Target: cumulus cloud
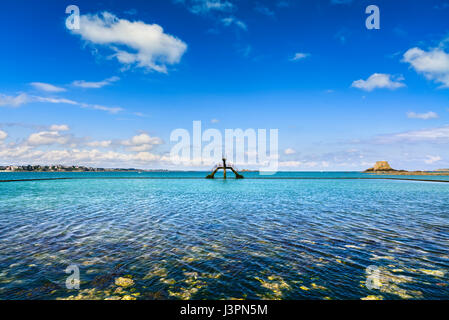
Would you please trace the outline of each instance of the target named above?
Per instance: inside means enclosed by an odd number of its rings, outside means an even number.
[[[163,28],[156,24],[147,24],[141,21],[131,21],[119,18],[113,14],[108,12],[94,15],[89,14],[80,16],[80,29],[71,32],[78,35],[84,40],[94,45],[104,46],[113,52],[112,57],[114,57],[121,63],[127,67],[135,66],[164,73],[167,73],[167,65],[171,65],[179,63],[188,46],[181,40],[164,32]]]
[[[102,151],[95,149],[78,149],[44,150],[33,149],[33,146],[14,146],[12,147],[0,148],[0,158],[4,161],[8,161],[16,163],[50,164],[77,165],[90,165],[100,167],[111,165],[122,167],[128,167],[136,165],[140,165],[145,166],[156,161],[161,160],[161,156],[147,152],[127,153],[108,150]]]
[[[159,145],[163,143],[161,138],[157,137],[152,137],[145,133],[141,133],[141,134],[134,136],[130,139],[121,141],[121,145],[129,147],[127,149],[131,151],[139,152],[148,151],[152,149],[155,145]]]
[[[51,125],[50,128],[51,131],[68,131],[70,130],[69,126],[64,124],[60,125],[59,125],[53,124],[55,125]]]
[[[59,132],[55,131],[44,131],[40,132],[31,134],[27,140],[27,144],[30,145],[35,146],[46,145],[59,144],[63,145],[68,143],[70,138],[69,137],[65,135],[61,135]]]
[[[88,146],[93,147],[97,147],[106,148],[110,146],[111,146],[112,142],[111,140],[104,140],[102,141],[92,141],[87,143]]]
[[[0,148],[0,158],[5,161],[6,161],[10,159],[16,161],[17,159],[21,157],[25,157],[28,159],[32,158],[36,153],[32,154],[31,149],[32,151],[32,147],[24,145],[20,146],[11,146],[4,148]],[[42,151],[38,151],[39,155],[40,154],[44,153]]]
[[[295,150],[291,148],[288,148],[284,150],[284,154],[289,155],[295,154],[296,152]]]
[[[295,53],[293,57],[289,60],[292,61],[296,61],[304,59],[310,56],[311,55],[307,53],[303,53],[299,52],[297,53]]]
[[[210,120],[212,121],[210,122],[214,124],[219,123],[219,120],[214,118],[215,119]]]
[[[69,149],[44,151],[38,150],[32,150],[28,147],[17,147],[0,150],[0,157],[10,159],[13,157],[16,162],[21,160],[27,162],[32,161],[35,163],[43,163],[52,164],[57,163],[69,165],[77,164],[78,165],[101,165],[107,163],[112,163],[126,166],[135,163],[143,164],[154,161],[159,160],[161,156],[147,152],[131,153],[127,153],[111,151],[102,151],[95,149],[91,150],[85,149]]]
[[[145,133],[138,134],[127,140],[92,140],[87,137],[76,137],[71,134],[64,132],[70,129],[67,125],[61,124],[55,124],[48,127],[48,129],[35,132],[23,138],[7,144],[1,143],[8,135],[0,129],[0,158],[3,162],[19,164],[37,164],[48,165],[52,164],[75,165],[86,165],[100,167],[114,166],[115,167],[144,167],[158,163],[162,165],[172,163],[167,159],[160,155],[148,152],[150,146],[163,143],[161,139],[156,137],[152,137]],[[46,126],[33,126],[36,128],[43,128]]]
[[[441,88],[449,88],[449,53],[447,53],[440,48],[436,48],[426,51],[416,47],[410,49],[405,53],[403,57],[403,61],[410,64],[411,67],[417,72],[424,75],[427,79],[432,80],[436,82],[441,84]]]
[[[55,86],[51,84],[39,82],[32,82],[31,85],[35,88],[42,91],[55,93],[59,92],[63,92],[67,90],[64,88]]]
[[[111,77],[102,81],[94,82],[89,82],[82,80],[78,80],[73,82],[72,85],[83,88],[101,88],[108,85],[112,84],[112,83],[117,81],[121,79],[120,78],[115,76],[113,77]]]
[[[365,91],[371,91],[378,88],[382,89],[383,88],[392,90],[400,88],[406,85],[400,81],[404,80],[403,77],[397,77],[395,80],[391,75],[387,74],[374,73],[366,80],[361,79],[353,82],[351,86]]]
[[[129,151],[140,152],[149,151],[154,148],[152,144],[143,144],[141,145],[131,146],[127,148]]]
[[[5,131],[0,130],[0,142],[6,139],[8,135]]]
[[[152,137],[145,133],[144,133],[137,135],[128,140],[124,140],[121,144],[128,146],[134,146],[146,144],[152,144],[156,145],[158,144],[162,144],[162,140],[158,137]]]
[[[434,112],[430,111],[426,113],[422,113],[408,112],[407,115],[408,118],[416,119],[420,119],[425,120],[438,118],[438,114]]]

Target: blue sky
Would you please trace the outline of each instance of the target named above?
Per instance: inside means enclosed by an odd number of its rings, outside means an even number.
[[[449,166],[449,1],[365,1],[325,0],[307,1],[197,0],[149,1],[17,1],[2,1],[0,13],[0,35],[3,45],[0,54],[0,164],[76,164],[112,167],[175,168],[166,157],[171,148],[170,133],[177,128],[192,130],[192,121],[201,120],[204,129],[251,128],[279,129],[280,162],[282,170],[362,170],[378,160],[387,160],[397,169],[433,169]],[[367,30],[365,7],[375,3],[380,9],[380,30]],[[66,29],[66,7],[71,4],[78,5],[81,16],[80,30]],[[185,165],[186,169],[201,167]]]

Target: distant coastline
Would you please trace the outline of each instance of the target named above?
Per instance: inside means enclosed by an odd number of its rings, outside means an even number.
[[[373,167],[368,169],[363,172],[368,173],[379,175],[397,175],[420,176],[429,175],[436,176],[445,176],[449,175],[449,169],[440,169],[433,171],[417,171],[397,170],[392,168],[387,161],[377,161]]]
[[[11,165],[9,166],[0,166],[0,172],[167,172],[170,170],[160,169],[153,169],[147,170],[132,168],[100,168],[80,166],[74,166],[52,165],[47,166],[41,165],[29,165],[15,166]]]
[[[7,166],[0,166],[0,172],[4,173],[19,172],[71,172],[75,173],[88,172],[187,172],[198,171],[196,170],[179,170],[157,169],[122,168],[103,168],[80,166],[49,165],[9,165]],[[387,161],[378,161],[373,167],[361,172],[363,173],[367,173],[375,175],[396,175],[419,176],[424,176],[428,175],[435,176],[445,176],[449,175],[449,169],[439,169],[428,171],[415,170],[417,171],[397,170],[392,168]],[[241,172],[258,172],[258,170],[242,169]]]

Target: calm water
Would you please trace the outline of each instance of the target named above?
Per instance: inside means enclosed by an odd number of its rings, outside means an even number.
[[[141,299],[212,299],[235,298],[260,299],[358,299],[370,296],[387,299],[449,299],[449,183],[381,180],[239,180],[171,179],[84,179],[78,180],[36,181],[0,183],[0,299],[115,298],[129,296]],[[204,173],[0,173],[0,180],[64,176],[83,177],[133,176],[140,177],[204,177]],[[81,290],[66,290],[66,267],[73,264],[80,267]],[[361,173],[280,173],[279,176],[313,177],[363,177]],[[376,289],[367,289],[367,266],[377,267]],[[134,285],[120,290],[114,282],[119,277],[133,278]]]

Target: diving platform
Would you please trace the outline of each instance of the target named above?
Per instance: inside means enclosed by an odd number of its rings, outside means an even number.
[[[214,177],[218,170],[223,170],[223,174],[224,174],[223,178],[226,179],[226,170],[228,169],[232,171],[235,175],[236,179],[243,179],[244,177],[244,176],[238,173],[231,165],[227,165],[226,163],[226,159],[224,158],[222,159],[223,163],[218,165],[211,174],[210,174],[205,178],[210,179],[214,179]]]

